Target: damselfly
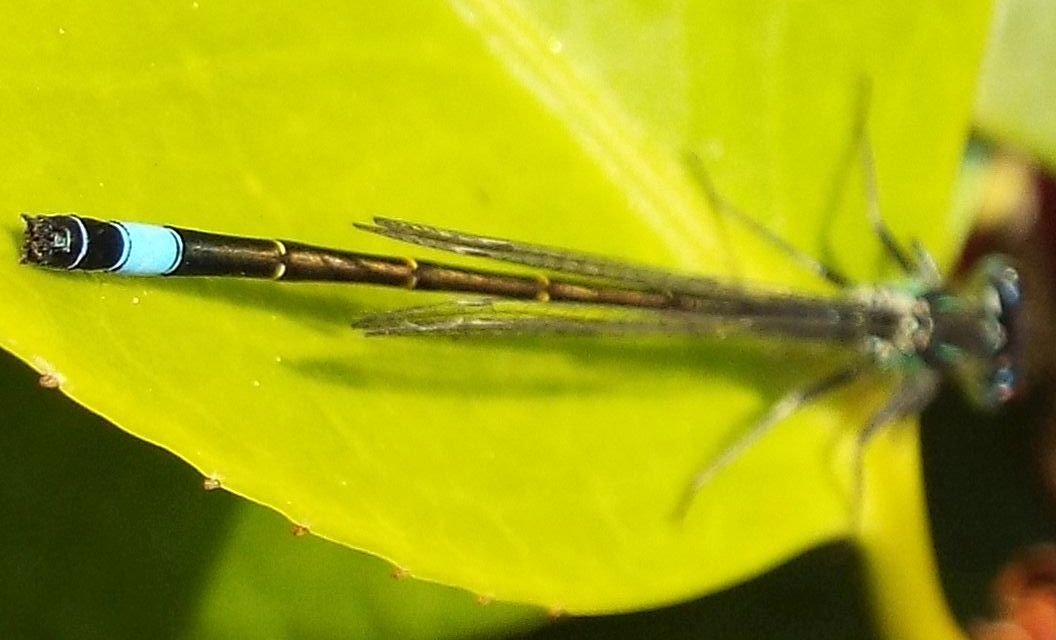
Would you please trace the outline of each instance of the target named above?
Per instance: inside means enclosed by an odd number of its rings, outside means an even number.
[[[51,269],[99,271],[142,276],[223,276],[295,281],[348,282],[488,296],[366,316],[353,324],[369,335],[464,336],[491,334],[679,335],[711,338],[733,334],[828,344],[847,355],[825,376],[784,395],[747,432],[691,478],[680,512],[709,480],[783,420],[808,403],[870,374],[893,377],[893,392],[858,433],[858,454],[879,429],[920,410],[932,399],[942,379],[955,379],[979,405],[991,407],[1007,401],[1018,388],[1018,349],[1022,332],[1021,287],[1017,270],[1000,257],[985,258],[965,286],[953,287],[942,279],[929,255],[918,246],[907,253],[885,226],[877,208],[871,154],[863,144],[871,222],[887,252],[908,276],[906,284],[852,287],[847,278],[765,230],[719,198],[704,173],[697,171],[713,202],[749,223],[761,236],[839,288],[831,296],[776,293],[567,250],[382,218],[358,228],[408,243],[538,269],[534,275],[517,275],[413,259],[352,252],[281,240],[259,239],[129,222],[105,222],[72,214],[27,216],[22,261]]]

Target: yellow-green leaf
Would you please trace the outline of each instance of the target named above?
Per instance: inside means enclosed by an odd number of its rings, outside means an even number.
[[[414,575],[492,596],[578,612],[630,609],[680,599],[738,581],[813,543],[849,532],[851,519],[841,438],[863,419],[877,394],[864,385],[794,417],[705,489],[682,526],[670,516],[693,470],[722,449],[781,393],[826,370],[827,363],[770,351],[669,340],[366,340],[347,326],[359,312],[433,302],[439,296],[362,287],[226,281],[122,280],[101,275],[47,273],[18,264],[18,212],[70,211],[401,254],[412,250],[355,231],[350,225],[375,213],[597,252],[667,266],[820,290],[826,288],[743,227],[710,211],[679,159],[689,150],[702,157],[723,194],[790,242],[865,280],[894,275],[865,223],[860,166],[846,157],[863,84],[871,86],[870,126],[878,163],[882,205],[901,239],[920,239],[947,264],[968,223],[947,213],[990,3],[742,2],[624,2],[590,5],[475,1],[297,7],[280,3],[32,4],[2,27],[0,82],[0,208],[8,240],[0,245],[0,346],[61,380],[63,391],[137,436],[171,450],[232,491],[278,510],[321,536],[388,558]]]

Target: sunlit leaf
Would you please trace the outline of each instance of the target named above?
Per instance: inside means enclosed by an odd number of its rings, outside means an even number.
[[[637,608],[706,592],[751,575],[816,542],[848,533],[851,521],[842,440],[869,411],[875,382],[802,412],[704,489],[682,526],[670,518],[690,476],[786,390],[832,365],[779,352],[683,341],[557,340],[447,341],[365,339],[347,326],[359,313],[440,299],[417,293],[342,286],[220,281],[122,280],[101,275],[45,273],[17,263],[20,212],[70,211],[401,254],[413,251],[352,229],[375,213],[603,253],[665,266],[821,290],[827,288],[742,227],[711,212],[680,160],[688,150],[701,157],[722,193],[789,241],[864,280],[895,275],[865,223],[860,166],[847,155],[865,89],[881,187],[880,202],[900,237],[921,239],[947,265],[968,223],[946,213],[967,120],[989,4],[784,2],[525,4],[482,1],[296,8],[281,4],[161,3],[109,9],[71,3],[26,6],[0,39],[0,152],[6,176],[0,191],[7,240],[0,245],[0,346],[60,380],[65,393],[137,436],[171,450],[233,492],[274,508],[321,536],[386,557],[412,574],[491,596],[582,613]]]

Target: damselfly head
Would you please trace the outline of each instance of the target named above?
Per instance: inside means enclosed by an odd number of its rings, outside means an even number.
[[[22,246],[22,262],[57,269],[67,269],[72,267],[82,255],[84,246],[84,228],[75,217],[66,215],[34,216],[23,214],[22,218],[26,226]]]
[[[934,328],[931,343],[922,355],[935,366],[956,371],[972,399],[985,408],[996,408],[1014,397],[1022,384],[1022,347],[1025,342],[1024,329],[1023,294],[1018,270],[1004,256],[989,256],[981,261],[963,287],[955,294],[940,290],[924,297],[929,302]]]

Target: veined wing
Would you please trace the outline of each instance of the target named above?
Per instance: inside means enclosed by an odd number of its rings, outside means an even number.
[[[668,335],[691,333],[717,333],[717,328],[705,329],[703,325],[712,324],[697,318],[683,317],[654,310],[629,309],[595,305],[556,305],[533,302],[482,299],[478,300],[461,300],[396,310],[363,316],[353,323],[353,327],[362,330],[369,336],[422,335],[544,335],[645,335],[649,334]]]
[[[619,283],[631,283],[659,291],[700,295],[712,294],[720,285],[713,279],[686,275],[609,258],[558,248],[468,233],[375,216],[374,225],[356,224],[357,228],[405,242],[464,255],[491,259],[543,269],[548,271],[613,281]]]
[[[645,309],[586,304],[569,304],[557,305],[539,302],[492,299],[454,301],[366,315],[353,322],[353,326],[369,336],[405,336],[420,335],[443,336],[480,335],[659,336],[699,336],[722,337],[740,335],[786,338],[854,346],[870,331],[868,323],[850,322],[847,317],[827,313],[804,314],[800,308],[785,313],[774,313],[772,309],[738,314],[710,313],[672,309]]]

